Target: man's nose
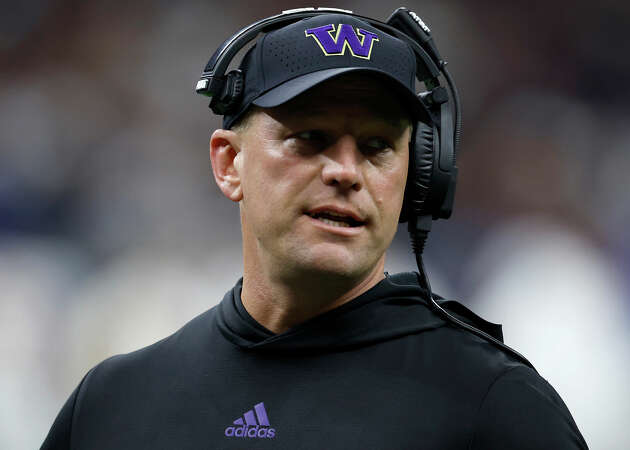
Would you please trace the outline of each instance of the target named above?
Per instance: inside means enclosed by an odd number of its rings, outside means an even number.
[[[362,176],[360,168],[363,156],[354,137],[349,135],[345,135],[334,141],[324,153],[325,161],[322,171],[322,179],[325,185],[337,186],[342,189],[346,190],[351,189],[358,191],[362,188]]]

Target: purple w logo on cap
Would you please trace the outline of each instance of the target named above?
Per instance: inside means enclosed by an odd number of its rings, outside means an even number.
[[[343,55],[348,47],[352,56],[365,59],[370,59],[372,49],[374,42],[378,41],[378,35],[358,27],[357,32],[350,24],[339,24],[337,28],[332,24],[322,26],[305,30],[305,35],[313,37],[320,47],[326,56],[339,55]],[[336,37],[332,35],[336,32]]]

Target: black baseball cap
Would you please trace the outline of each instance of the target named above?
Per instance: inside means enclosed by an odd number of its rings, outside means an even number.
[[[323,14],[301,20],[265,34],[246,54],[240,66],[244,76],[244,90],[242,98],[236,110],[223,118],[223,128],[228,129],[241,118],[251,105],[268,108],[281,105],[313,87],[332,78],[352,72],[369,73],[387,82],[417,120],[428,122],[430,116],[425,106],[415,93],[416,69],[416,57],[409,44],[355,17],[343,14]]]

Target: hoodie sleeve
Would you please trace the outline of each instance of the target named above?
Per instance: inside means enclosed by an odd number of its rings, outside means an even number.
[[[72,427],[77,400],[80,391],[86,379],[91,372],[90,370],[85,376],[66,401],[56,418],[45,440],[39,450],[69,450],[71,447],[71,437]]]
[[[550,384],[529,367],[518,366],[505,372],[494,381],[482,402],[478,415],[476,429],[469,448],[473,450],[508,448],[514,450],[555,449],[589,449],[565,404]]]
[[[75,403],[79,388],[77,387],[68,399],[57,416],[40,450],[53,450],[70,449],[71,427]]]

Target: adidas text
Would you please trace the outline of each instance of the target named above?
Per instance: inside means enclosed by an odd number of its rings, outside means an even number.
[[[252,426],[244,425],[242,426],[228,426],[225,430],[225,434],[227,437],[258,438],[275,438],[275,428],[261,427],[257,425]]]

